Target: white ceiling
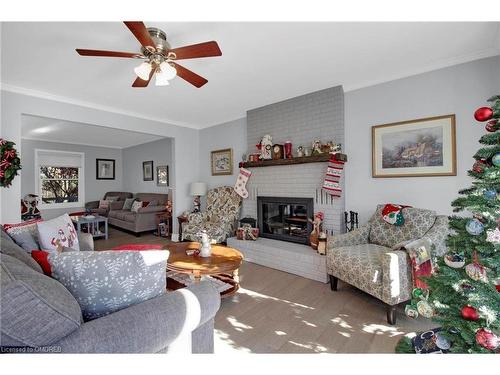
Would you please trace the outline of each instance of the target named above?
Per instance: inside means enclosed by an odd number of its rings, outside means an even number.
[[[245,116],[247,110],[310,92],[341,84],[346,91],[463,62],[500,54],[500,23],[286,23],[179,23],[145,22],[147,26],[155,26],[165,30],[172,47],[213,40],[218,42],[223,53],[221,57],[190,60],[184,60],[181,64],[207,78],[209,82],[199,90],[177,77],[168,87],[131,88],[134,77],[133,69],[139,62],[133,59],[79,57],[74,48],[104,49],[135,52],[139,50],[138,42],[121,22],[63,23],[49,22],[44,23],[4,23],[2,34],[2,80],[5,89],[21,91],[25,89],[41,91],[37,95],[54,95],[77,103],[195,128],[202,128]]]
[[[65,121],[43,117],[28,115],[23,115],[21,121],[21,132],[22,138],[27,139],[55,142],[116,148],[121,149],[157,140],[163,137],[142,133],[80,123]]]

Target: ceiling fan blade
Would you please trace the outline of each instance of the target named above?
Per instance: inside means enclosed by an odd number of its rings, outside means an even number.
[[[155,45],[152,39],[143,22],[139,21],[124,21],[124,23],[134,35],[143,47],[147,48],[148,47],[155,49]]]
[[[176,60],[184,59],[199,58],[206,57],[221,56],[222,53],[216,41],[211,41],[209,42],[201,43],[173,49],[168,52],[174,52],[176,55]]]
[[[76,49],[76,51],[79,55],[84,56],[108,57],[134,58],[144,58],[146,57],[141,54],[125,52],[110,51],[102,50],[80,49]]]
[[[177,75],[183,79],[190,83],[196,87],[199,88],[206,84],[208,80],[185,68],[174,62],[171,62],[174,66],[177,71]]]
[[[150,73],[149,78],[148,80],[142,80],[141,78],[137,77],[135,81],[133,82],[132,87],[142,88],[143,87],[147,87],[153,76],[156,70],[156,68],[152,68]]]

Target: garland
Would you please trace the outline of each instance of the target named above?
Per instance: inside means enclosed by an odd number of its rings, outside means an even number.
[[[7,141],[0,137],[0,187],[8,187],[11,185],[14,178],[18,173],[21,167],[20,159],[16,150],[14,147],[15,143],[13,142]]]

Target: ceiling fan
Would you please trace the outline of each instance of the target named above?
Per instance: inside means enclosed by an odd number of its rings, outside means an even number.
[[[82,56],[111,57],[130,58],[146,60],[137,67],[134,70],[138,78],[133,82],[132,87],[147,87],[154,74],[157,87],[167,85],[177,75],[198,88],[209,82],[204,78],[175,62],[178,60],[218,56],[223,55],[216,41],[211,41],[172,49],[166,39],[166,33],[158,28],[146,28],[143,22],[137,21],[125,21],[124,23],[134,35],[141,44],[141,53],[119,52],[113,51],[82,49],[76,49],[77,53]]]

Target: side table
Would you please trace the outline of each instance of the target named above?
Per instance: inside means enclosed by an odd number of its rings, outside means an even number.
[[[188,217],[183,215],[181,215],[177,217],[179,226],[179,241],[182,241],[182,223],[187,222],[188,222]]]

